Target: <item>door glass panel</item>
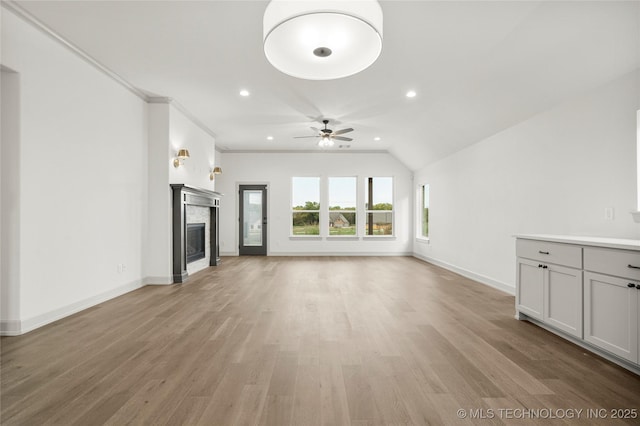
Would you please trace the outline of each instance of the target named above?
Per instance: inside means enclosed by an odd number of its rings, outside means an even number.
[[[263,209],[262,190],[244,190],[243,193],[244,212],[243,223],[243,246],[262,246],[262,228],[263,224],[262,211]]]

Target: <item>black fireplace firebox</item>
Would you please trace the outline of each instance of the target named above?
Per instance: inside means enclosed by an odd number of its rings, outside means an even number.
[[[205,247],[205,223],[189,223],[187,226],[187,237],[186,246],[187,264],[203,258],[206,256]]]

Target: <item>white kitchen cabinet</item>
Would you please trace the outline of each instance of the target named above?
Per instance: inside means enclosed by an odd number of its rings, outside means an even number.
[[[543,300],[544,278],[543,270],[540,266],[540,262],[535,261],[523,258],[518,258],[517,263],[518,275],[517,282],[518,280],[516,299],[516,306],[518,311],[536,319],[542,320],[544,315]]]
[[[584,265],[585,271],[584,288],[584,296],[585,340],[594,345],[635,363],[639,363],[639,328],[640,258],[640,253],[631,251],[589,247],[584,249]]]
[[[582,248],[569,245],[527,240],[517,240],[517,278],[516,307],[517,311],[577,337],[582,338]]]
[[[638,363],[638,295],[640,291],[634,286],[640,282],[633,282],[627,279],[589,272],[585,272],[584,283],[584,339],[592,344],[630,361]]]
[[[542,326],[546,326],[562,335],[576,337],[573,341],[618,363],[640,375],[640,241],[602,238],[542,235],[519,235],[516,243],[517,265],[516,296],[517,318],[531,320]]]
[[[582,270],[550,264],[545,271],[546,276],[545,279],[544,322],[556,328],[566,332],[578,338],[582,338],[583,328],[582,295],[583,290],[582,281]]]

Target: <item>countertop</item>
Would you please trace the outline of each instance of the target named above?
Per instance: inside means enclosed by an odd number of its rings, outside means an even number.
[[[640,240],[600,237],[578,236],[555,235],[535,234],[517,234],[515,238],[534,240],[554,242],[579,245],[603,247],[630,250],[640,251]]]

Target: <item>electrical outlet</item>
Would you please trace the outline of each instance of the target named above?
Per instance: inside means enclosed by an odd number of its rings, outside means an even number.
[[[613,220],[614,218],[614,208],[612,207],[606,207],[605,210],[605,220]]]

